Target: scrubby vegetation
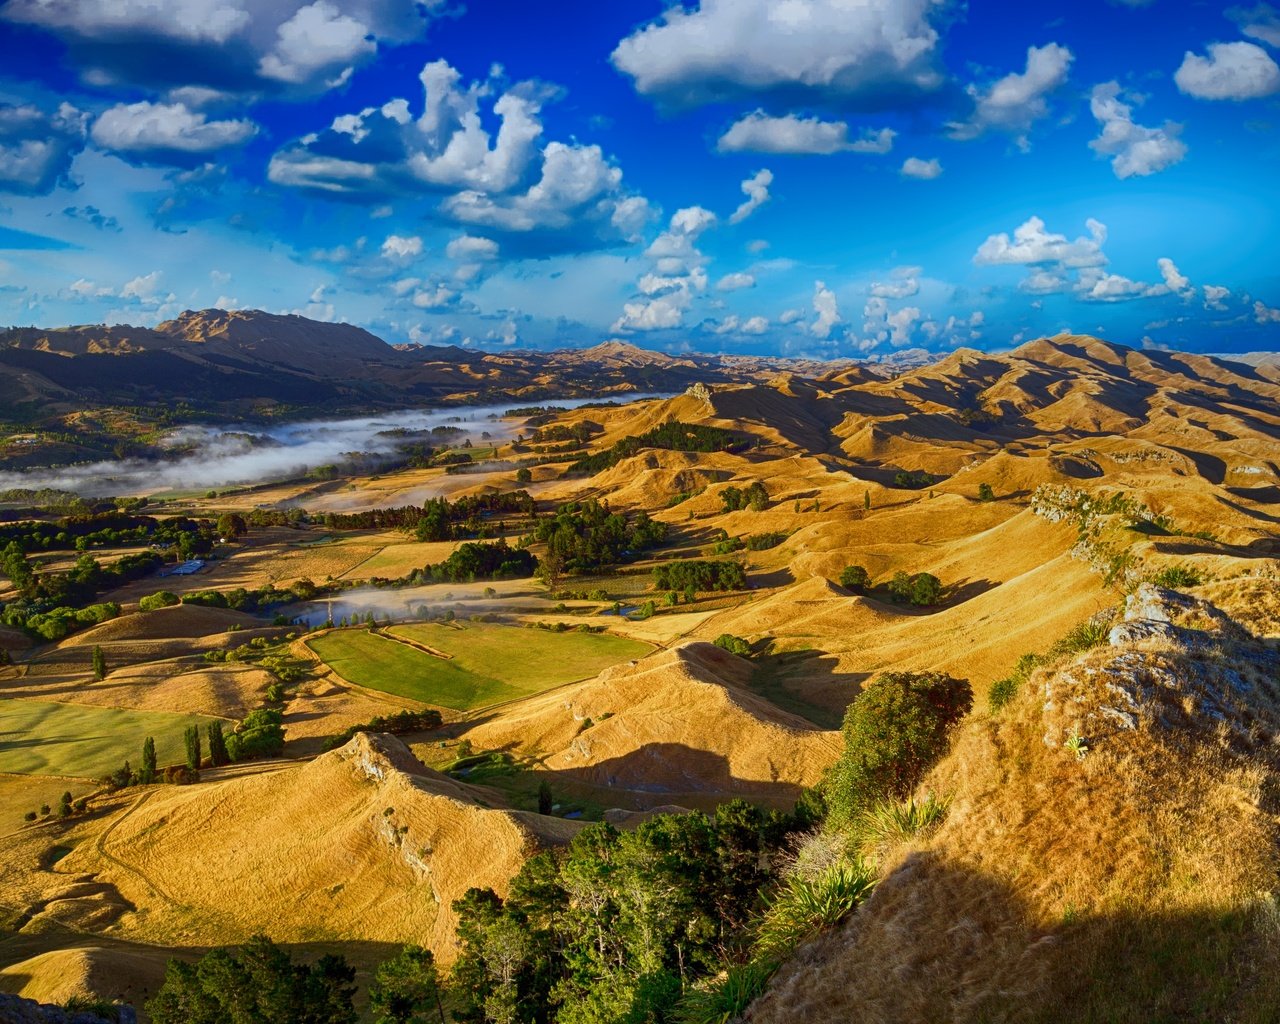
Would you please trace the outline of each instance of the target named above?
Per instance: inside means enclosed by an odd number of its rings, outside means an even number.
[[[641,435],[624,437],[606,450],[575,460],[568,467],[568,473],[578,475],[590,475],[609,468],[647,448],[694,452],[737,451],[750,447],[752,441],[723,429],[674,421],[669,421]]]
[[[759,512],[768,507],[769,496],[764,484],[759,481],[754,481],[745,489],[734,486],[727,486],[719,493],[724,505],[725,511],[737,511],[745,509]]]

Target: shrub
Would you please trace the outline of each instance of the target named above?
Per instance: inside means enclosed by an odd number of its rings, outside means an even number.
[[[167,765],[163,772],[163,778],[165,783],[173,785],[187,785],[197,783],[200,777],[199,771],[184,764],[182,765]]]
[[[249,712],[237,728],[227,739],[228,752],[233,762],[262,757],[274,757],[282,752],[284,744],[283,714],[275,709],[257,709]]]
[[[751,657],[751,647],[748,641],[743,638],[726,633],[721,635],[714,641],[714,645],[731,653],[743,657]]]
[[[1050,656],[1065,656],[1077,654],[1109,643],[1110,626],[1108,622],[1089,620],[1074,627],[1054,644],[1050,651]]]
[[[1043,659],[1035,653],[1026,653],[1019,658],[1011,674],[1005,678],[992,683],[988,692],[988,708],[993,712],[999,711],[1012,701],[1021,687],[1029,677],[1033,669],[1042,663]]]
[[[992,486],[988,483],[983,482],[978,486],[978,501],[989,502],[995,500],[995,495]]]
[[[938,479],[925,471],[899,471],[894,478],[894,486],[899,488],[920,489],[927,487]]]
[[[972,707],[972,690],[968,681],[939,673],[892,672],[881,675],[850,704],[843,723],[844,750],[826,779],[825,790],[831,823],[841,825],[853,824],[864,810],[887,798],[905,799],[946,749],[949,731]]]
[[[871,577],[866,568],[860,565],[848,565],[840,572],[839,583],[845,588],[859,592],[865,591],[871,585]]]
[[[179,597],[174,593],[164,590],[140,598],[139,607],[141,611],[148,612],[162,608],[176,605],[180,603]]]

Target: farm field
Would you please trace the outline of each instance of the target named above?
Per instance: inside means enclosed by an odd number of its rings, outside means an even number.
[[[127,759],[137,764],[144,739],[150,735],[155,741],[159,766],[176,763],[184,757],[183,731],[193,723],[202,727],[213,719],[206,716],[139,711],[30,700],[0,699],[0,773],[8,773],[97,779],[117,768]]]
[[[614,664],[643,656],[652,649],[648,644],[604,634],[554,633],[502,625],[470,623],[456,628],[434,624],[395,626],[390,632],[452,656],[448,660],[366,630],[338,630],[308,641],[310,648],[340,675],[358,685],[458,711],[467,711],[539,692],[556,685],[591,676]]]

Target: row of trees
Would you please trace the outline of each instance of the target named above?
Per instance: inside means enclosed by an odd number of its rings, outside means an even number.
[[[899,602],[923,607],[936,605],[944,599],[944,589],[938,577],[926,572],[909,574],[904,571],[897,571],[884,586],[890,597]],[[866,568],[860,565],[848,565],[840,572],[839,581],[842,586],[859,593],[868,593],[874,588],[872,577]]]

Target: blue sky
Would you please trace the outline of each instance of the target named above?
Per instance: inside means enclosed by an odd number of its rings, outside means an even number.
[[[703,0],[699,3],[470,0],[6,0],[0,17],[0,324],[155,323],[192,307],[253,307],[363,324],[388,340],[483,347],[588,345],[615,337],[656,349],[876,358],[911,349],[1000,348],[1068,329],[1128,344],[1222,352],[1280,348],[1280,12],[1268,5],[1126,0],[1020,3],[943,0]]]

